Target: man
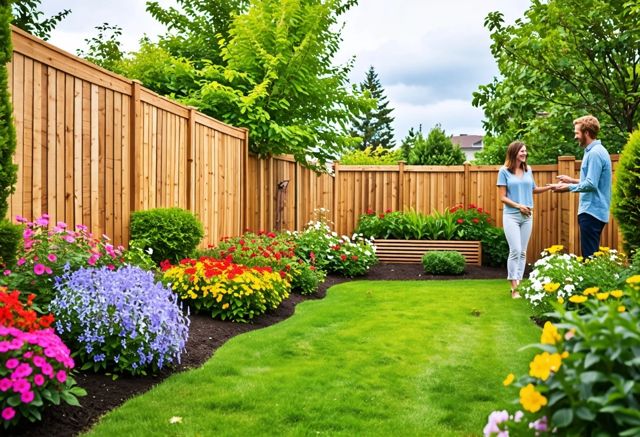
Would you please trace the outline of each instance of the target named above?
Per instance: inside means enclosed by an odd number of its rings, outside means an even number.
[[[602,231],[609,219],[612,185],[612,166],[610,157],[608,152],[597,138],[600,128],[599,120],[589,114],[573,121],[575,137],[581,147],[585,149],[580,172],[580,179],[575,179],[566,175],[560,175],[556,178],[561,182],[551,185],[553,192],[579,192],[578,220],[580,231],[580,239],[583,259],[593,255],[598,249]]]

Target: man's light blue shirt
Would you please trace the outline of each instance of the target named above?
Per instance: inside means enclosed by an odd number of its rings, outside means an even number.
[[[595,140],[585,148],[584,155],[581,166],[579,183],[569,185],[569,190],[573,192],[580,192],[578,214],[586,213],[594,217],[603,222],[608,223],[609,219],[612,187],[612,166],[610,157],[608,152],[602,145],[600,140]]]

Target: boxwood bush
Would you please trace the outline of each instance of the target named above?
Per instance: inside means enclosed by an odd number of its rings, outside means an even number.
[[[0,266],[4,265],[4,267],[10,269],[15,265],[17,253],[22,241],[22,228],[20,225],[16,225],[6,220],[0,220]]]
[[[176,262],[191,255],[203,237],[204,233],[202,225],[193,214],[180,208],[159,208],[133,212],[131,216],[130,233],[130,238],[140,245],[153,250],[151,257],[157,263],[167,259],[172,262]]]
[[[459,275],[463,273],[465,269],[465,259],[463,255],[456,251],[427,251],[422,258],[422,263],[426,273],[436,275]]]

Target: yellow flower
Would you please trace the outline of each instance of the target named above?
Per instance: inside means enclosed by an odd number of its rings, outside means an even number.
[[[608,292],[604,292],[600,293],[596,293],[596,298],[601,301],[606,300],[609,296],[610,293]]]
[[[607,252],[611,250],[610,249],[609,247],[600,246],[599,249],[599,251],[603,252]]]
[[[564,298],[560,297],[558,297],[557,301],[559,302],[557,303],[564,304],[565,301]]]
[[[588,296],[596,294],[599,290],[599,287],[589,287],[583,291],[583,295]]]
[[[545,397],[535,390],[535,388],[531,383],[520,389],[520,402],[525,410],[535,413],[541,409],[541,407],[547,404],[547,398]]]
[[[640,283],[640,275],[635,275],[626,279],[626,283],[627,283],[631,285],[635,285]]]
[[[550,254],[554,254],[559,252],[563,250],[565,246],[561,245],[552,245],[552,246],[546,249],[545,250]]]
[[[626,309],[625,306],[621,305],[617,307],[617,311],[621,313],[624,312],[625,312]]]
[[[560,284],[559,283],[551,282],[544,285],[544,290],[549,293],[552,293],[556,291],[560,286]]]
[[[624,294],[624,292],[620,290],[614,290],[610,292],[610,294],[611,296],[617,299],[621,298]]]
[[[222,305],[222,309],[225,310],[229,307],[229,303],[225,303]]]
[[[506,386],[510,385],[514,380],[515,379],[515,375],[513,373],[509,373],[506,378],[503,382],[503,385]]]
[[[562,359],[560,354],[556,353],[550,355],[547,351],[537,355],[536,355],[530,365],[529,375],[533,377],[539,378],[545,382],[548,378],[551,371],[556,372],[560,368]]]
[[[578,262],[582,262],[583,261],[583,257],[581,256],[580,256],[576,257],[576,258]]]
[[[565,351],[564,352],[563,351],[561,355],[560,353],[560,358],[564,359],[563,360],[569,356],[569,352]]]
[[[582,303],[586,301],[588,297],[584,296],[574,295],[569,298],[570,303],[571,302],[576,303]]]
[[[600,251],[596,251],[598,252],[594,252],[593,255],[595,257],[599,257],[604,255],[604,253]]]
[[[553,345],[560,341],[562,337],[559,334],[557,329],[551,322],[547,321],[544,325],[542,335],[540,340],[542,344],[548,344]]]

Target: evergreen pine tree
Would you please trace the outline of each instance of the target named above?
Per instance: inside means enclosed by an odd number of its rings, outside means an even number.
[[[17,167],[13,162],[13,157],[16,147],[16,138],[15,129],[13,123],[13,111],[8,89],[8,78],[7,63],[12,59],[11,31],[10,24],[12,19],[11,2],[3,1],[0,5],[0,219],[6,218],[8,210],[8,197],[13,192],[15,183],[17,179]]]
[[[436,125],[429,133],[426,139],[420,133],[416,139],[415,145],[411,151],[408,163],[412,165],[462,165],[466,159],[464,154],[458,145],[454,145],[451,140],[445,133],[440,125]]]
[[[361,151],[370,146],[374,148],[381,146],[386,149],[393,148],[395,145],[393,129],[391,124],[395,118],[390,116],[393,109],[388,107],[389,103],[373,66],[368,69],[365,80],[360,85],[360,90],[369,92],[372,99],[376,100],[376,107],[363,112],[352,120],[352,126],[351,135],[355,137],[361,137],[362,141],[358,147]]]
[[[422,125],[420,124],[417,133],[413,127],[410,128],[406,137],[402,141],[401,147],[403,159],[407,162],[409,161],[410,154],[417,141],[418,137],[422,137]]]

